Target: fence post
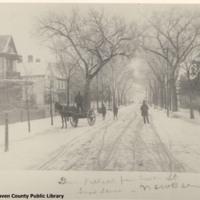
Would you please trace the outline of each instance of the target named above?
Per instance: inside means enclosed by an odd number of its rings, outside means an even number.
[[[21,122],[23,122],[23,110],[21,110]]]
[[[5,150],[3,151],[7,152],[9,148],[8,145],[9,147],[8,134],[8,113],[5,113]]]

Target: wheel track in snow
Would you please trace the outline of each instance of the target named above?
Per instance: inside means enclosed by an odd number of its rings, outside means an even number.
[[[118,155],[117,154],[117,150],[123,139],[129,132],[132,125],[134,134],[130,136],[134,145],[131,149],[133,157],[132,166],[128,171],[171,171],[182,172],[186,171],[185,169],[185,165],[179,162],[172,154],[167,148],[165,144],[161,140],[159,134],[153,124],[147,125],[143,125],[142,131],[141,129],[143,122],[141,117],[137,114],[135,109],[132,111],[136,114],[129,113],[129,115],[135,116],[123,127],[123,130],[118,133],[111,144],[106,139],[106,137],[112,137],[114,134],[108,135],[108,129],[113,126],[121,128],[122,123],[115,124],[115,120],[102,125],[96,127],[97,130],[90,130],[90,133],[88,135],[89,139],[87,142],[83,141],[82,144],[77,147],[76,144],[84,138],[85,131],[82,136],[78,136],[55,152],[53,157],[44,163],[39,169],[42,170],[49,170],[53,169],[60,170],[94,170],[98,171],[109,170],[116,170],[117,163],[115,166],[114,161]],[[150,133],[153,138],[149,137],[148,140],[150,140],[150,145],[144,138],[147,133],[148,127],[150,128]],[[98,128],[104,129],[103,133],[99,133],[100,129]],[[59,168],[56,163],[61,161]],[[146,159],[142,154],[143,153],[147,155]],[[110,167],[113,163],[114,167],[112,168]],[[93,147],[96,145],[95,152]],[[101,141],[100,142],[99,146],[97,141]],[[84,154],[80,152],[84,150]],[[75,151],[72,150],[75,146]],[[127,146],[124,148],[128,148]],[[92,161],[92,163],[88,162]]]
[[[47,169],[61,157],[66,154],[68,153],[68,148],[72,147],[74,145],[80,141],[81,141],[81,139],[85,137],[85,134],[92,135],[92,136],[88,142],[91,143],[92,141],[96,136],[99,132],[99,129],[107,128],[109,126],[114,123],[114,121],[110,121],[105,124],[102,124],[94,128],[98,130],[92,130],[94,129],[84,131],[82,136],[78,136],[72,140],[67,143],[68,144],[63,145],[58,149],[52,153],[50,154],[54,154],[51,158],[46,161],[45,162],[45,163],[38,167],[39,170],[43,170]],[[65,167],[61,167],[62,170]],[[87,133],[90,132],[89,134]]]
[[[83,134],[94,134],[93,137],[98,133],[98,130],[95,131],[91,129],[91,130],[87,131],[89,130],[84,131],[82,136],[78,136],[74,138],[74,139],[70,141],[66,144],[63,145],[58,149],[52,153],[50,153],[54,155],[53,156],[42,164],[40,167],[38,167],[39,170],[43,170],[48,169],[48,165],[52,163],[56,162],[57,158],[61,157],[62,155],[66,153],[66,149],[67,149],[72,146],[78,142],[83,138],[86,136]],[[103,128],[107,126],[110,126],[108,125],[114,122],[110,122],[110,123],[99,125],[101,126],[94,127],[98,129],[99,128]],[[72,132],[71,134],[73,134]]]
[[[92,142],[92,140],[95,144],[95,141],[94,140],[101,141],[102,141],[100,147],[98,151],[97,148],[93,149],[92,148],[90,144],[89,146],[88,144],[88,149],[86,153],[85,153],[74,161],[72,165],[67,168],[64,167],[64,170],[71,170],[69,169],[77,170],[77,166],[83,166],[83,168],[84,169],[88,167],[89,163],[85,162],[87,160],[83,158],[86,156],[88,161],[94,159],[94,163],[92,165],[92,170],[100,171],[104,170],[107,164],[111,158],[111,155],[114,150],[113,147],[117,145],[124,132],[124,130],[120,132],[117,136],[117,137],[112,144],[111,147],[107,148],[106,155],[107,155],[105,159],[104,155],[103,162],[101,157],[102,153],[102,150],[105,149],[105,143],[104,145],[105,138],[107,131],[108,128],[110,128],[110,126],[116,126],[116,122],[118,121],[114,121],[107,126],[106,126],[103,134],[95,135],[92,139],[90,143],[91,144]],[[95,150],[93,154],[92,155],[88,155],[91,151]],[[80,163],[83,159],[84,160],[84,163],[80,164]],[[121,127],[121,125],[117,124],[117,126]],[[129,125],[126,125],[125,128],[127,127]],[[94,146],[94,144],[92,145]],[[82,165],[86,165],[84,166]]]
[[[124,162],[126,162],[128,159],[130,163],[133,163],[135,158],[134,157],[134,152],[135,154],[133,147],[132,142],[134,134],[133,130],[135,126],[138,122],[138,115],[135,109],[133,110],[134,114],[135,115],[131,114],[133,117],[122,132],[123,133],[122,135],[123,137],[118,142],[118,148],[113,149],[112,156],[112,160],[111,158],[107,164],[106,169],[107,170],[124,170],[123,168],[125,167],[125,163],[123,163],[122,164],[123,155],[124,157],[123,152],[121,157],[118,155],[122,152],[120,151],[125,151],[127,154],[128,152],[132,155]],[[129,171],[130,171],[130,169],[126,169]],[[132,129],[130,128],[133,127]],[[132,167],[130,168],[133,169]],[[128,138],[128,142],[127,140]],[[132,166],[132,164],[130,165]]]
[[[92,148],[89,147],[88,150],[88,152],[83,155],[83,157],[86,156],[92,158],[94,158],[95,162],[93,166],[93,170],[99,171],[103,171],[112,159],[113,154],[118,145],[120,140],[124,133],[124,130],[119,133],[116,138],[111,145],[107,145],[107,148],[105,142],[105,137],[107,133],[107,129],[106,128],[103,135],[96,138],[94,139],[98,140],[98,138],[101,142],[100,148],[98,149],[94,149],[97,151],[94,151],[92,155],[88,156],[88,153],[92,151]],[[79,166],[80,159],[81,160],[85,160],[82,158],[77,158],[76,160],[71,166],[64,170],[75,169],[76,171],[77,166]],[[105,153],[103,152],[106,148],[106,152]],[[89,163],[85,163],[86,167],[88,164]],[[128,128],[129,124],[125,127]]]
[[[147,141],[144,141],[144,134],[141,132],[140,127],[142,123],[142,121],[138,123],[135,131],[136,131],[134,138],[135,144],[136,144],[135,151],[140,147],[137,147],[137,145],[141,146],[141,148],[144,152],[144,148],[149,153],[151,158],[152,158],[153,163],[152,164],[156,167],[161,167],[156,169],[159,171],[171,171],[182,172],[186,171],[185,166],[176,159],[174,158],[172,154],[167,148],[161,140],[159,135],[152,122],[150,125],[151,129],[150,129],[154,136],[153,138],[147,138],[151,140],[152,147],[150,146],[149,145]],[[142,162],[141,166],[136,164],[136,165],[133,170],[139,171],[143,170],[143,172],[146,166],[145,165],[144,167]],[[143,161],[139,158],[142,153],[139,153],[138,152],[139,156],[134,155],[137,162]],[[143,125],[144,129],[148,128],[149,125]],[[146,132],[145,132],[145,134],[151,134]],[[157,166],[156,163],[160,165],[161,166]],[[138,153],[136,152],[134,153],[136,154]]]
[[[134,160],[135,160],[133,168],[134,171],[163,171],[165,170],[164,166],[160,162],[160,160],[157,156],[155,151],[153,151],[152,147],[147,144],[147,141],[144,141],[143,136],[143,131],[142,133],[143,128],[147,128],[148,125],[144,125],[143,123],[143,119],[141,118],[134,129],[135,135],[134,133],[133,139],[134,151]],[[141,128],[142,126],[142,130]]]
[[[84,155],[79,154],[79,151],[78,152],[79,155],[77,157],[77,149],[76,147],[76,151],[70,153],[71,148],[70,148],[72,145],[72,141],[68,143],[70,144],[64,145],[58,150],[57,151],[56,155],[46,162],[40,167],[38,168],[41,170],[52,169],[52,165],[55,165],[56,162],[60,160],[60,158],[66,157],[65,158],[63,164],[58,168],[61,170],[69,170],[76,166],[79,161],[80,163],[81,157],[84,157]],[[96,130],[92,130],[92,133],[88,136],[92,136],[91,137],[86,143],[81,145],[81,150],[86,149],[88,148],[88,152],[89,151],[93,142],[95,143],[94,140],[98,140],[100,136],[101,138],[103,134],[99,134],[99,128],[104,129],[105,129],[104,134],[105,136],[105,133],[108,128],[109,127],[113,125],[115,126],[115,122],[117,121],[112,121],[105,124],[104,124],[101,126],[95,127],[98,129]],[[77,142],[77,139],[81,140],[82,137],[78,137],[73,140],[73,141],[74,146]],[[70,166],[68,166],[68,156],[66,156],[70,154],[71,159],[70,162]],[[94,167],[98,170],[99,166],[97,167],[98,166]],[[118,138],[119,141],[120,137],[120,135]],[[73,157],[75,157],[74,161],[73,158]],[[80,148],[80,146],[77,147]],[[85,137],[84,135],[83,137]],[[122,136],[122,133],[121,134]]]
[[[116,140],[113,142],[111,148],[108,149],[110,150],[106,152],[107,154],[107,158],[105,159],[104,157],[103,163],[103,167],[101,163],[100,166],[100,170],[105,170],[106,168],[113,160],[116,155],[117,148],[121,141],[120,139],[122,139],[122,136],[125,136],[129,130],[130,126],[134,123],[133,122],[137,117],[136,111],[134,110],[132,111],[136,114],[132,115],[135,117],[128,122],[128,123],[120,133]],[[100,161],[101,159],[99,155],[99,162],[102,163],[102,161]],[[103,150],[104,143],[103,142],[102,149]],[[102,153],[98,154],[101,155],[101,154]],[[104,142],[104,137],[103,140]]]

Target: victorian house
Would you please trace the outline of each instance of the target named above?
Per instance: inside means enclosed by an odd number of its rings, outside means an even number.
[[[65,80],[62,76],[58,71],[55,63],[51,63],[42,61],[38,58],[34,59],[32,55],[30,55],[27,62],[18,63],[17,67],[17,71],[20,72],[22,80],[31,82],[33,83],[32,88],[32,89],[29,93],[30,98],[34,104],[38,107],[44,107],[47,103],[47,106],[50,102],[51,97],[53,101],[53,102],[58,101],[61,103],[65,103],[66,101],[66,89]]]
[[[22,89],[21,84],[20,73],[16,71],[16,67],[17,63],[21,58],[18,54],[14,41],[11,35],[2,35],[4,36],[0,36],[0,109],[10,108],[15,107],[15,104],[20,101],[20,100],[22,96]]]

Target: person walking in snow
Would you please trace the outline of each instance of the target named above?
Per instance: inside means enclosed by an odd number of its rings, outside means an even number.
[[[147,123],[149,123],[148,114],[148,109],[149,109],[147,105],[145,100],[144,100],[142,105],[140,109],[141,109],[141,114],[142,114],[144,121],[144,123],[145,125],[147,120]]]
[[[106,108],[104,104],[102,102],[102,119],[105,120],[106,110]]]
[[[118,108],[115,103],[113,107],[114,120],[119,118],[117,116],[118,114]]]

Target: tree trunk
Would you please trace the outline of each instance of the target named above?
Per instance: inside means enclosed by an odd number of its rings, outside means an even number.
[[[96,80],[96,85],[97,83],[96,92],[96,98],[97,106],[97,110],[99,110],[99,93],[98,80],[98,75],[97,73]]]
[[[121,94],[121,98],[120,96],[121,101],[121,105],[124,105],[123,93],[124,93],[122,90]]]
[[[113,103],[112,108],[115,104],[116,106],[116,94],[114,86],[113,85],[112,92],[112,101]]]
[[[102,82],[102,88],[101,99],[102,105],[104,101],[104,87]]]
[[[121,102],[120,95],[119,88],[117,89],[118,101],[118,106],[122,105],[121,104]]]
[[[112,98],[113,100],[112,101],[114,106],[116,104],[115,93],[115,91],[113,91],[112,95],[113,94]]]
[[[167,109],[167,88],[165,84],[164,87],[164,108]]]
[[[170,82],[171,98],[171,108],[173,112],[177,112],[178,110],[178,105],[177,96],[176,85],[175,72],[173,69],[170,74]]]
[[[111,93],[110,84],[109,86],[109,96],[108,94],[109,101],[109,105],[108,105],[110,110],[111,106]]]
[[[192,100],[193,96],[191,94],[190,96],[190,119],[194,119],[194,115],[193,104]]]
[[[28,128],[28,132],[31,132],[30,121],[30,117],[29,104],[28,94],[28,90],[26,87],[25,91],[26,101],[27,115]]]
[[[83,109],[84,111],[88,111],[90,108],[90,87],[91,79],[87,78],[86,79],[86,80],[84,88],[84,99],[83,103],[84,101],[83,105]]]
[[[149,88],[149,103],[151,107],[152,105],[152,101],[153,103],[152,96],[152,88]]]
[[[166,105],[167,113],[167,117],[169,117],[170,105],[171,98],[170,95],[171,97],[170,93],[171,95],[170,88],[169,80],[167,80],[166,91]]]
[[[127,102],[126,101],[126,94],[124,97],[124,104],[125,106]]]
[[[53,125],[53,111],[52,102],[53,104],[52,97],[52,92],[50,88],[50,113],[51,121],[51,125]]]
[[[67,87],[66,85],[67,95],[66,93],[67,99],[67,106],[69,106],[70,102],[70,80],[69,77],[66,81]]]
[[[190,119],[194,119],[194,115],[193,104],[193,95],[194,97],[192,90],[193,90],[190,79],[190,73],[188,69],[187,71],[187,75],[188,83],[188,87],[189,87],[191,92],[190,92],[189,96],[189,100],[190,114]]]
[[[160,87],[160,107],[163,108],[165,107],[165,87],[163,83],[162,83]]]
[[[171,81],[171,101],[172,105],[170,106],[172,106],[172,110],[173,112],[177,112],[178,110],[177,94],[176,89],[176,83],[172,78]]]

